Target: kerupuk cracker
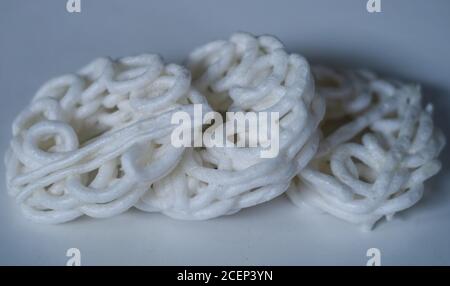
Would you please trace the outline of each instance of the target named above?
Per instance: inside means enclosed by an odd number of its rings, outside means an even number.
[[[370,230],[376,222],[385,216],[389,221],[394,214],[412,206],[420,200],[424,191],[424,182],[440,170],[441,165],[437,157],[445,145],[445,138],[440,130],[434,126],[432,118],[433,106],[429,103],[423,108],[421,91],[418,86],[381,78],[369,71],[338,71],[319,66],[314,68],[317,90],[325,98],[327,105],[327,114],[321,126],[324,135],[321,141],[318,153],[314,159],[294,180],[288,194],[291,200],[298,205],[305,204],[313,206],[344,220],[360,225]]]

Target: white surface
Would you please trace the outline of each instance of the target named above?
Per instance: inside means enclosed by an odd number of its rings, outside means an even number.
[[[82,14],[70,14],[65,11],[65,0],[27,1],[7,0],[0,3],[0,97],[3,101],[0,107],[0,152],[6,150],[10,137],[10,125],[16,114],[27,104],[38,87],[50,77],[75,70],[99,55],[120,56],[148,52],[159,52],[169,61],[179,62],[195,47],[217,38],[226,38],[236,30],[274,34],[284,42],[289,50],[301,53],[314,62],[337,64],[352,67],[368,67],[392,76],[423,83],[425,91],[436,106],[435,120],[449,138],[450,102],[450,38],[448,34],[450,2],[445,0],[425,1],[396,0],[392,1],[381,0],[383,13],[370,15],[365,9],[366,0],[335,0],[274,1],[261,5],[261,1],[211,1],[207,0],[185,1],[90,1],[82,0]],[[0,264],[64,265],[68,259],[65,255],[67,248],[77,247],[81,250],[82,264],[133,265],[207,265],[238,264],[253,265],[346,264],[365,265],[367,248],[380,248],[382,264],[450,264],[450,198],[449,153],[447,147],[441,156],[445,167],[427,186],[425,198],[415,207],[398,215],[392,223],[380,222],[373,232],[364,233],[354,226],[328,216],[297,208],[283,197],[263,205],[242,211],[234,215],[213,220],[196,222],[178,221],[162,216],[133,211],[108,220],[80,219],[71,223],[53,226],[34,224],[24,219],[12,199],[7,196],[3,176],[0,182]]]

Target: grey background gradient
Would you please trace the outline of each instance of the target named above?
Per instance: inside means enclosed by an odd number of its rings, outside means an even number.
[[[257,34],[274,34],[285,43],[289,51],[304,54],[311,62],[351,67],[366,67],[390,76],[421,83],[427,96],[435,105],[435,120],[449,138],[450,102],[450,0],[382,0],[382,13],[370,14],[366,11],[366,0],[283,0],[273,1],[251,0],[178,0],[145,1],[141,0],[82,0],[82,11],[79,15],[66,13],[66,0],[7,0],[0,2],[0,153],[7,148],[11,133],[10,126],[15,115],[24,108],[40,85],[51,77],[76,70],[96,57],[106,55],[114,57],[149,52],[160,53],[167,61],[180,63],[193,48],[215,39],[226,38],[235,31],[247,31]],[[373,247],[381,249],[383,265],[450,264],[450,199],[449,152],[447,147],[442,155],[444,169],[427,186],[425,198],[414,208],[401,213],[390,223],[380,223],[374,231],[366,233],[351,225],[324,214],[317,214],[296,207],[283,197],[257,207],[248,209],[231,216],[200,222],[178,221],[156,214],[149,214],[133,211],[110,219],[100,220],[84,218],[62,225],[51,226],[34,224],[25,220],[11,198],[7,196],[3,178],[4,166],[0,167],[0,265],[64,265],[68,259],[65,255],[67,248],[78,247],[81,251],[83,265],[171,265],[175,264],[204,265],[268,265],[341,264],[366,265],[366,249]]]

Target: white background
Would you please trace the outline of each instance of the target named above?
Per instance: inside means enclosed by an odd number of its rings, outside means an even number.
[[[228,37],[234,31],[274,34],[285,43],[289,51],[303,54],[314,63],[324,63],[349,67],[365,67],[406,80],[422,83],[428,100],[435,102],[435,121],[449,136],[450,100],[450,16],[450,0],[382,0],[382,14],[369,14],[366,10],[366,0],[321,0],[291,1],[231,0],[154,1],[82,0],[81,14],[67,14],[64,0],[28,1],[7,0],[0,3],[0,153],[7,148],[11,133],[10,126],[15,115],[24,108],[40,85],[51,77],[76,70],[96,57],[106,55],[114,57],[149,52],[161,53],[166,60],[180,63],[193,48],[215,39]],[[0,182],[0,264],[64,265],[68,259],[65,255],[67,249],[74,247],[81,249],[82,264],[169,265],[177,264],[202,265],[264,265],[343,264],[366,265],[366,249],[373,247],[381,249],[381,264],[450,264],[450,231],[449,154],[447,148],[442,155],[444,167],[440,174],[428,184],[425,198],[414,208],[399,214],[392,223],[380,222],[373,232],[363,233],[356,227],[329,216],[297,208],[284,197],[263,205],[242,211],[234,215],[201,222],[178,221],[156,214],[149,214],[132,211],[120,216],[103,220],[84,218],[62,225],[51,226],[34,224],[25,220],[11,198],[7,197],[3,177]]]

